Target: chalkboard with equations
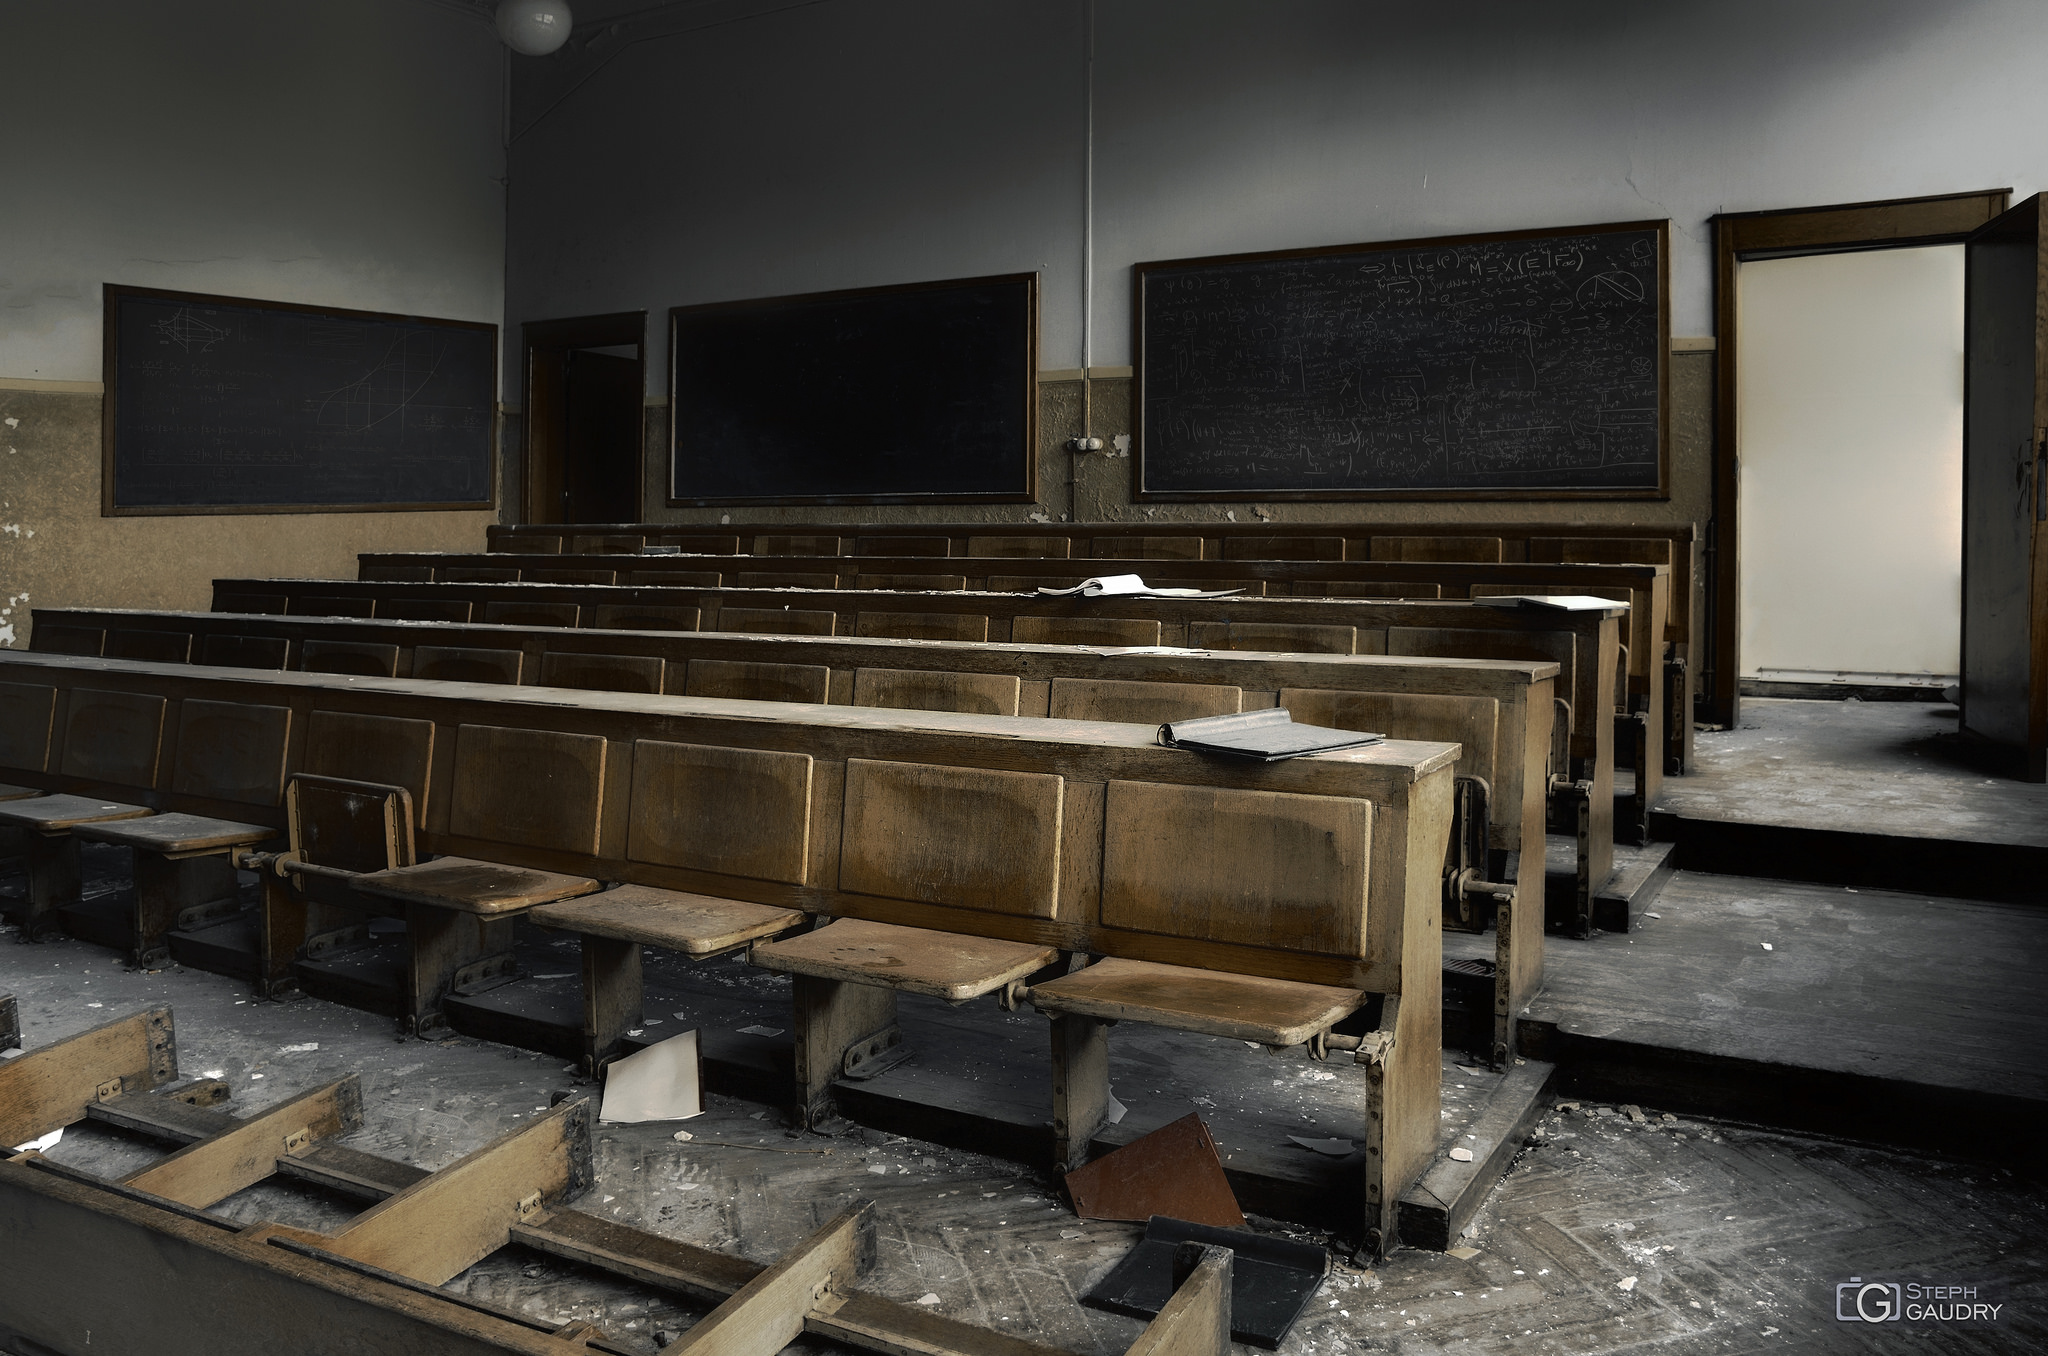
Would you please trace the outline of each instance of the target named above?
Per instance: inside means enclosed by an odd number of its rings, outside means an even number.
[[[1138,264],[1135,271],[1134,498],[1156,500],[1666,497],[1668,222],[1652,221]]]
[[[671,311],[671,506],[771,503],[1030,502],[1036,495],[1037,277],[1025,273],[681,307]]]
[[[379,511],[488,508],[493,504],[497,331],[493,325],[108,285],[105,290],[105,416],[103,422],[103,510],[110,515],[260,512]]]

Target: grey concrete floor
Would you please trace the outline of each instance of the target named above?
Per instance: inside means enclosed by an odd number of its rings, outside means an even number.
[[[2010,757],[1960,738],[1955,707],[1946,704],[1744,698],[1737,729],[1696,733],[1696,772],[1666,779],[1657,809],[1688,818],[1913,837],[2048,847],[2048,785],[2017,781]]]
[[[2048,909],[1877,890],[1680,871],[1665,886],[1632,934],[1601,934],[1590,940],[1546,937],[1545,982],[1528,1015],[1579,1034],[1681,1051],[2048,1101],[2048,1008],[2041,1000],[2048,963]],[[1446,954],[1491,956],[1492,937],[1446,933]]]
[[[1404,1250],[1373,1272],[1339,1264],[1282,1349],[1285,1353],[1394,1352],[1861,1351],[2001,1352],[2048,1349],[2048,1193],[2002,1169],[1960,1165],[1833,1141],[1770,1133],[1569,1102],[1555,1106],[1463,1241],[1469,1256]],[[599,1127],[596,1187],[577,1204],[665,1234],[767,1260],[860,1196],[877,1201],[881,1259],[869,1284],[882,1293],[1092,1356],[1120,1352],[1141,1325],[1081,1307],[1076,1299],[1134,1242],[1138,1227],[1076,1220],[1047,1176],[1013,1164],[876,1132],[793,1137],[762,1107],[716,1096],[685,1144],[667,1126]],[[363,1079],[367,1124],[347,1143],[435,1168],[544,1109],[552,1089],[577,1086],[559,1061],[472,1040],[398,1041],[386,1019],[316,1002],[253,1002],[229,979],[177,968],[140,974],[80,942],[25,946],[0,931],[0,990],[16,994],[31,1049],[148,1004],[174,1006],[183,1071],[224,1076],[235,1094],[227,1109],[245,1114],[352,1071]],[[655,1350],[655,1333],[686,1329],[693,1312],[533,1255],[507,1249],[450,1283],[452,1288],[554,1319],[584,1318]],[[1851,1275],[1952,1280],[2011,1287],[1998,1327],[1927,1332],[1905,1324],[1880,1332],[1833,1319],[1834,1286]],[[348,1207],[292,1188],[266,1184],[222,1204],[229,1215],[331,1227]],[[52,1155],[107,1172],[155,1151],[80,1127]]]

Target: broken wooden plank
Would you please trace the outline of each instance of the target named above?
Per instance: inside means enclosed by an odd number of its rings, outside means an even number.
[[[1229,1249],[1196,1243],[1182,1243],[1174,1254],[1175,1293],[1126,1352],[1126,1356],[1229,1356],[1231,1349],[1231,1299],[1233,1279],[1233,1254]]]
[[[0,1063],[0,1148],[22,1144],[83,1119],[92,1104],[128,1092],[145,1091],[177,1078],[175,1037],[171,1009],[156,1008],[123,1017],[56,1043]]]
[[[863,1200],[831,1221],[810,1238],[788,1252],[663,1351],[661,1356],[775,1356],[805,1331],[807,1316],[824,1300],[848,1289],[873,1264],[875,1249],[871,1202]]]
[[[513,1226],[551,1202],[576,1193],[592,1181],[589,1101],[577,1098],[540,1115],[529,1125],[504,1136],[424,1178],[355,1218],[329,1239],[329,1251],[432,1285],[442,1284],[507,1243]]]
[[[126,1185],[195,1207],[208,1207],[274,1174],[277,1160],[304,1151],[317,1141],[349,1133],[362,1125],[362,1100],[358,1076],[351,1074],[341,1080],[313,1090],[191,1145],[122,1179]]]

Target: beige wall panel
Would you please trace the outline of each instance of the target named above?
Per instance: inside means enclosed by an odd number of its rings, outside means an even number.
[[[635,743],[628,855],[632,860],[801,885],[806,881],[813,761],[807,754],[644,741]]]
[[[598,736],[465,724],[458,728],[449,831],[458,836],[583,853],[596,852],[607,741]]]
[[[1063,779],[1055,775],[852,759],[848,760],[839,888],[849,892],[1038,917],[1053,917],[1058,899]]]
[[[278,804],[282,791],[291,715],[289,707],[185,699],[181,701],[172,791],[266,806]]]
[[[1112,781],[1107,791],[1101,919],[1105,926],[1215,941],[1363,957],[1371,838],[1371,803],[1342,797]]]

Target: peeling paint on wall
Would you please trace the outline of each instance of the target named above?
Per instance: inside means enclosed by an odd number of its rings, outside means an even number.
[[[16,625],[12,619],[16,606],[27,602],[30,595],[26,592],[8,595],[6,605],[0,605],[0,647],[14,647],[17,643]]]

